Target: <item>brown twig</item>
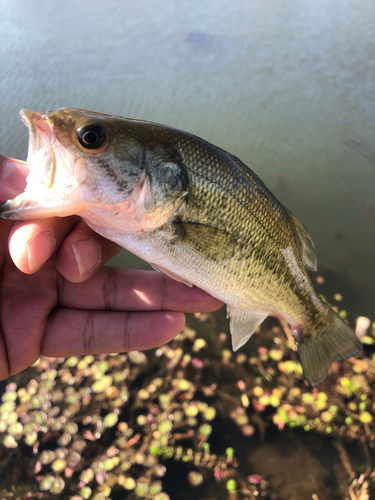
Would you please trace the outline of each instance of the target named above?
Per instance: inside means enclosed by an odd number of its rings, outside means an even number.
[[[361,440],[364,451],[366,457],[366,461],[367,465],[365,473],[364,472],[365,477],[369,477],[371,470],[371,459],[367,443],[366,439],[363,437],[362,436]]]
[[[351,481],[355,478],[355,473],[351,465],[350,459],[348,454],[344,446],[341,441],[337,440],[336,439],[333,443],[334,445],[337,449],[338,450],[341,461]]]
[[[293,351],[297,351],[297,347],[295,343],[295,340],[292,334],[289,326],[287,322],[283,319],[279,317],[278,318],[286,336],[289,342],[293,345],[292,349]]]

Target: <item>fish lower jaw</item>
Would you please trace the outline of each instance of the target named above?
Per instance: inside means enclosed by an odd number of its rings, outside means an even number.
[[[46,189],[41,189],[37,195],[33,190],[31,195],[30,191],[26,191],[20,195],[4,203],[0,207],[0,216],[5,219],[20,220],[39,219],[57,216],[69,216],[75,214],[74,204],[68,203],[64,194],[54,193],[50,196],[46,196]]]

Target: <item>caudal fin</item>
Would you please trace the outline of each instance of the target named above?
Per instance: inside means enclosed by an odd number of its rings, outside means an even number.
[[[327,321],[324,327],[314,335],[309,336],[304,339],[303,335],[299,342],[298,350],[304,374],[309,383],[313,386],[320,384],[328,374],[329,367],[334,361],[343,360],[356,355],[362,351],[362,344],[356,335],[335,311],[331,310],[327,316]]]

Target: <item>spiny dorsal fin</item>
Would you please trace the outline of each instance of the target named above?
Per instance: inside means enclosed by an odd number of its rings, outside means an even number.
[[[301,223],[291,212],[287,210],[287,212],[290,218],[291,222],[295,229],[295,235],[298,246],[300,250],[300,254],[304,265],[308,270],[317,271],[317,257],[314,245],[310,236],[307,230]]]
[[[227,306],[227,316],[230,316],[230,330],[232,337],[232,346],[234,351],[235,351],[244,345],[249,339],[256,329],[268,315],[268,313],[262,313],[251,311],[247,311],[241,310]]]

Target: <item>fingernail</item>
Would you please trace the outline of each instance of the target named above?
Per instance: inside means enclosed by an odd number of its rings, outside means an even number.
[[[19,191],[24,191],[26,184],[26,180],[27,170],[19,164],[7,159],[3,162],[1,173],[2,179],[5,184]],[[23,170],[25,170],[25,174],[24,176]]]
[[[26,244],[26,248],[28,261],[30,272],[34,272],[38,270],[54,252],[56,247],[56,242],[54,234],[51,230],[47,230],[31,238]]]
[[[93,238],[82,239],[71,244],[71,247],[73,251],[77,265],[79,273],[79,277],[82,279],[89,274],[100,264],[101,260],[101,248],[97,241]]]

